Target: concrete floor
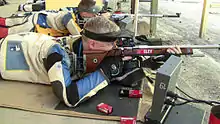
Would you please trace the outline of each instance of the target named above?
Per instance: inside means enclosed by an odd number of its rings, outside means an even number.
[[[52,115],[35,113],[12,109],[2,108],[0,108],[0,124],[31,124],[29,123],[36,124],[51,124],[49,123],[56,124],[117,124],[120,122],[112,121],[93,120],[92,119],[78,118],[69,117]]]

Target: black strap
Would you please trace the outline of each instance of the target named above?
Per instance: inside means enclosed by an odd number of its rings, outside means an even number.
[[[108,42],[112,42],[116,40],[117,38],[121,33],[121,31],[116,32],[104,33],[100,34],[94,33],[85,29],[80,33],[91,39],[99,41]]]

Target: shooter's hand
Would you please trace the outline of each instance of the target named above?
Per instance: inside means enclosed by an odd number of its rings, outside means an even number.
[[[175,54],[181,54],[182,53],[180,47],[178,46],[176,46],[172,48],[168,48],[167,51],[168,53]]]
[[[105,75],[111,82],[113,81],[117,82],[122,85],[127,86],[133,86],[133,84],[142,79],[146,76],[145,75],[142,69],[137,67],[138,68],[134,68],[128,71],[125,71],[124,66],[125,61],[128,61],[132,58],[128,56],[126,57],[122,57],[124,58],[118,57],[107,57],[102,61],[98,67],[99,70],[100,68]]]
[[[172,54],[176,54],[174,55],[178,56],[182,53],[180,48],[178,47],[180,46],[176,46],[172,48],[168,48],[167,51],[168,52],[163,55],[153,56],[143,62],[142,61],[142,66],[144,67],[148,67],[154,70],[158,69],[162,64],[163,66],[163,62],[165,62],[171,55]]]

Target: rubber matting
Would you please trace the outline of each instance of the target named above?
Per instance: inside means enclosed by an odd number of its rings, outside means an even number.
[[[94,96],[88,100],[82,103],[77,107],[76,108],[72,108],[66,107],[63,103],[59,103],[56,107],[55,109],[60,110],[67,110],[85,113],[96,114],[101,115],[105,115],[102,113],[97,111],[96,108],[97,105],[102,102],[111,105],[113,108],[113,112],[109,115],[112,116],[137,116],[139,103],[140,98],[131,98],[121,97],[121,99],[118,95],[120,88],[124,87],[123,86],[112,84],[100,91]],[[134,88],[136,89],[140,89],[141,85],[141,83],[139,83],[139,85]]]

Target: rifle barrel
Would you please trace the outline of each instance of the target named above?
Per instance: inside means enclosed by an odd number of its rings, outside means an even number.
[[[145,17],[155,17],[159,18],[168,17],[180,17],[180,15],[181,14],[177,13],[174,15],[170,15],[156,14],[138,14],[138,16]],[[114,14],[112,15],[113,17],[116,16],[116,17],[119,16],[132,16],[132,17],[136,15],[134,14]]]
[[[161,18],[165,16],[161,14],[138,14],[138,16],[145,17],[156,17]],[[136,15],[134,14],[114,14],[112,15],[113,17],[116,16],[116,17],[119,16],[130,16],[134,17]]]
[[[175,45],[171,45],[157,46],[140,45],[137,45],[133,47],[119,47],[119,49],[144,49],[142,48],[149,49],[164,49],[177,47]],[[199,49],[220,49],[220,45],[218,44],[214,44],[216,45],[177,45],[178,47],[183,48]]]

